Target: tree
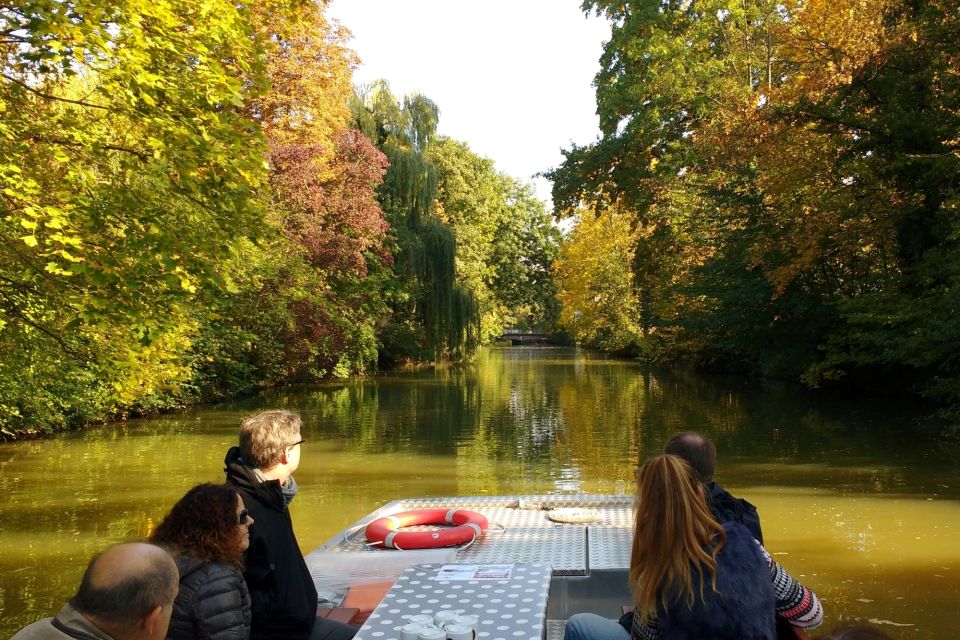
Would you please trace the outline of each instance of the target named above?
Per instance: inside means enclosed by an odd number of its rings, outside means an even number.
[[[505,199],[501,189],[501,177],[496,171],[492,160],[474,155],[465,143],[440,136],[429,148],[427,156],[437,172],[437,185],[435,213],[438,219],[450,227],[456,240],[455,266],[458,283],[472,292],[479,311],[479,342],[486,342],[502,333],[502,310],[494,297],[491,285],[494,274],[491,257],[496,230],[503,223],[506,212]]]
[[[957,213],[960,178],[960,83],[958,73],[960,17],[951,2],[880,0],[868,3],[844,3],[829,10],[819,7],[796,7],[796,25],[785,30],[784,46],[796,60],[799,72],[795,81],[777,97],[772,138],[807,130],[831,147],[833,180],[818,180],[827,186],[810,195],[815,207],[830,212],[831,227],[821,229],[818,255],[833,268],[828,272],[835,285],[839,321],[824,341],[824,358],[809,368],[805,379],[814,384],[853,374],[912,382],[917,391],[960,407],[960,367],[954,346],[960,338],[960,325],[949,311],[956,303],[960,269],[956,258],[960,224]],[[806,169],[819,166],[812,157],[797,165]]]
[[[631,214],[620,207],[606,207],[598,211],[585,210],[577,214],[577,224],[561,246],[560,256],[554,264],[554,273],[561,305],[559,324],[576,339],[605,350],[622,351],[638,346],[641,338],[641,329],[637,321],[639,303],[634,286],[631,268],[639,234]]]
[[[492,160],[478,156],[463,142],[441,137],[430,147],[429,156],[437,170],[438,180],[436,216],[453,229],[457,241],[456,270],[458,282],[473,291],[480,313],[480,340],[485,343],[500,337],[505,327],[541,325],[544,330],[553,331],[555,319],[554,290],[550,276],[550,267],[557,250],[560,234],[545,213],[543,203],[536,199],[530,185],[524,185],[497,170]]]
[[[217,267],[235,238],[256,236],[259,210],[250,195],[264,181],[262,136],[240,110],[245,95],[254,95],[265,86],[260,43],[251,34],[243,7],[222,1],[172,5],[123,0],[110,3],[30,2],[4,6],[0,12],[0,47],[3,57],[0,91],[0,171],[4,186],[0,201],[0,273],[1,423],[17,429],[46,424],[61,425],[150,400],[156,392],[182,383],[190,375],[179,355],[189,348],[192,323],[188,307],[196,292],[226,285]]]
[[[160,4],[123,0],[114,3],[30,2],[0,7],[0,49],[4,55],[0,88],[0,173],[5,181],[0,199],[0,427],[5,433],[68,426],[130,412],[157,409],[277,383],[362,373],[377,357],[376,331],[388,311],[383,298],[391,256],[384,245],[386,224],[375,196],[386,160],[362,135],[348,129],[352,55],[344,46],[345,31],[324,19],[325,3],[273,0],[253,6],[220,2]]]
[[[351,71],[357,62],[356,55],[345,46],[350,32],[327,19],[324,11],[330,0],[309,2],[282,0],[269,0],[251,5],[251,22],[259,40],[266,45],[265,73],[269,83],[269,90],[253,96],[246,102],[246,113],[261,124],[273,144],[291,144],[297,142],[324,146],[328,154],[332,153],[331,141],[346,127],[350,119],[348,101],[352,95]]]
[[[552,276],[552,266],[559,253],[562,234],[535,194],[531,185],[522,185],[511,178],[504,178],[503,185],[506,201],[507,214],[496,231],[490,260],[494,274],[491,287],[502,310],[502,321],[505,326],[551,332],[556,330],[560,310],[557,298],[557,288]]]
[[[254,30],[267,42],[266,69],[271,88],[248,104],[248,113],[262,125],[269,143],[269,184],[259,195],[266,213],[263,236],[257,244],[239,243],[236,258],[227,265],[236,285],[236,295],[207,300],[205,307],[213,310],[196,350],[198,381],[204,395],[229,396],[255,388],[293,381],[304,382],[366,373],[377,361],[377,333],[389,312],[383,294],[391,257],[385,243],[387,225],[375,194],[386,167],[386,159],[360,132],[349,128],[350,69],[355,57],[342,44],[346,33],[326,20],[323,11],[325,3],[267,3],[254,10]]]
[[[611,19],[612,35],[605,48],[596,84],[602,136],[595,144],[566,151],[564,163],[554,171],[554,199],[561,215],[585,203],[623,202],[635,212],[641,233],[632,265],[643,327],[656,336],[653,353],[670,359],[691,356],[701,363],[805,380],[813,386],[851,376],[868,384],[909,380],[919,392],[958,403],[955,348],[960,328],[944,310],[955,304],[960,117],[957,64],[958,16],[950,3],[937,0],[844,0],[828,3],[766,1],[626,3],[587,0],[582,7]]]
[[[469,355],[478,344],[478,309],[473,291],[457,283],[455,271],[456,240],[451,228],[436,217],[434,210],[437,186],[437,170],[427,154],[435,135],[439,114],[437,106],[424,96],[417,94],[398,102],[383,80],[357,95],[352,104],[355,125],[387,156],[389,167],[379,191],[380,202],[390,222],[396,249],[394,267],[395,282],[391,296],[393,312],[391,321],[382,334],[384,350],[381,356],[387,360],[431,360]]]

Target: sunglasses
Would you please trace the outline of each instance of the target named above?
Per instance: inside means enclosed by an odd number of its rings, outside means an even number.
[[[289,445],[288,444],[288,448],[292,448],[304,443],[308,440],[304,438],[301,439]]]
[[[243,509],[237,516],[237,520],[239,525],[244,525],[250,518],[248,509]]]

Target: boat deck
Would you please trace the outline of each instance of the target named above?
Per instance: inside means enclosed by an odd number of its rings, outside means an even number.
[[[396,555],[398,551],[367,546],[364,542],[362,530],[366,524],[381,517],[404,511],[431,508],[452,508],[472,510],[485,515],[491,525],[487,534],[475,542],[460,549],[438,550],[443,558],[465,563],[518,562],[532,563],[545,562],[552,564],[554,575],[586,575],[592,570],[628,568],[632,535],[633,498],[628,496],[584,495],[571,496],[528,496],[486,497],[460,497],[398,500],[388,504],[365,517],[306,556],[308,566],[322,565],[328,553],[359,552]],[[548,519],[548,511],[562,508],[586,508],[596,513],[596,521],[586,524],[561,524]]]
[[[334,603],[337,594],[353,585],[396,579],[411,565],[455,563],[460,564],[548,564],[552,570],[542,635],[548,640],[562,639],[565,620],[574,613],[589,611],[613,618],[618,617],[621,605],[631,601],[626,586],[626,572],[629,565],[632,535],[633,501],[632,496],[590,495],[528,495],[524,496],[459,497],[397,500],[388,504],[357,522],[306,556],[306,562],[316,583],[321,599],[327,597]],[[472,543],[456,548],[402,551],[372,547],[365,544],[362,531],[369,522],[393,513],[428,508],[468,509],[485,515],[491,525],[486,534]],[[594,520],[584,524],[557,523],[547,517],[552,509],[588,509]],[[357,636],[364,637],[365,626]]]

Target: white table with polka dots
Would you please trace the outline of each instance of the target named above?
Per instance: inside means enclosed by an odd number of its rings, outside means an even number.
[[[407,623],[410,616],[420,614],[434,614],[438,611],[448,609],[478,616],[477,640],[542,640],[544,636],[546,610],[551,578],[551,565],[547,563],[514,563],[509,579],[477,580],[436,580],[435,577],[443,564],[412,565],[405,570],[355,636],[355,640],[399,640],[401,627]]]

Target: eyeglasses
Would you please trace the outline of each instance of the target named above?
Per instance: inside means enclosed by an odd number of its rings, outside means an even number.
[[[245,524],[250,518],[249,512],[247,509],[243,509],[237,516],[237,520],[239,525]]]
[[[289,445],[288,444],[288,448],[292,448],[297,446],[306,442],[306,438],[303,438],[299,440]]]

